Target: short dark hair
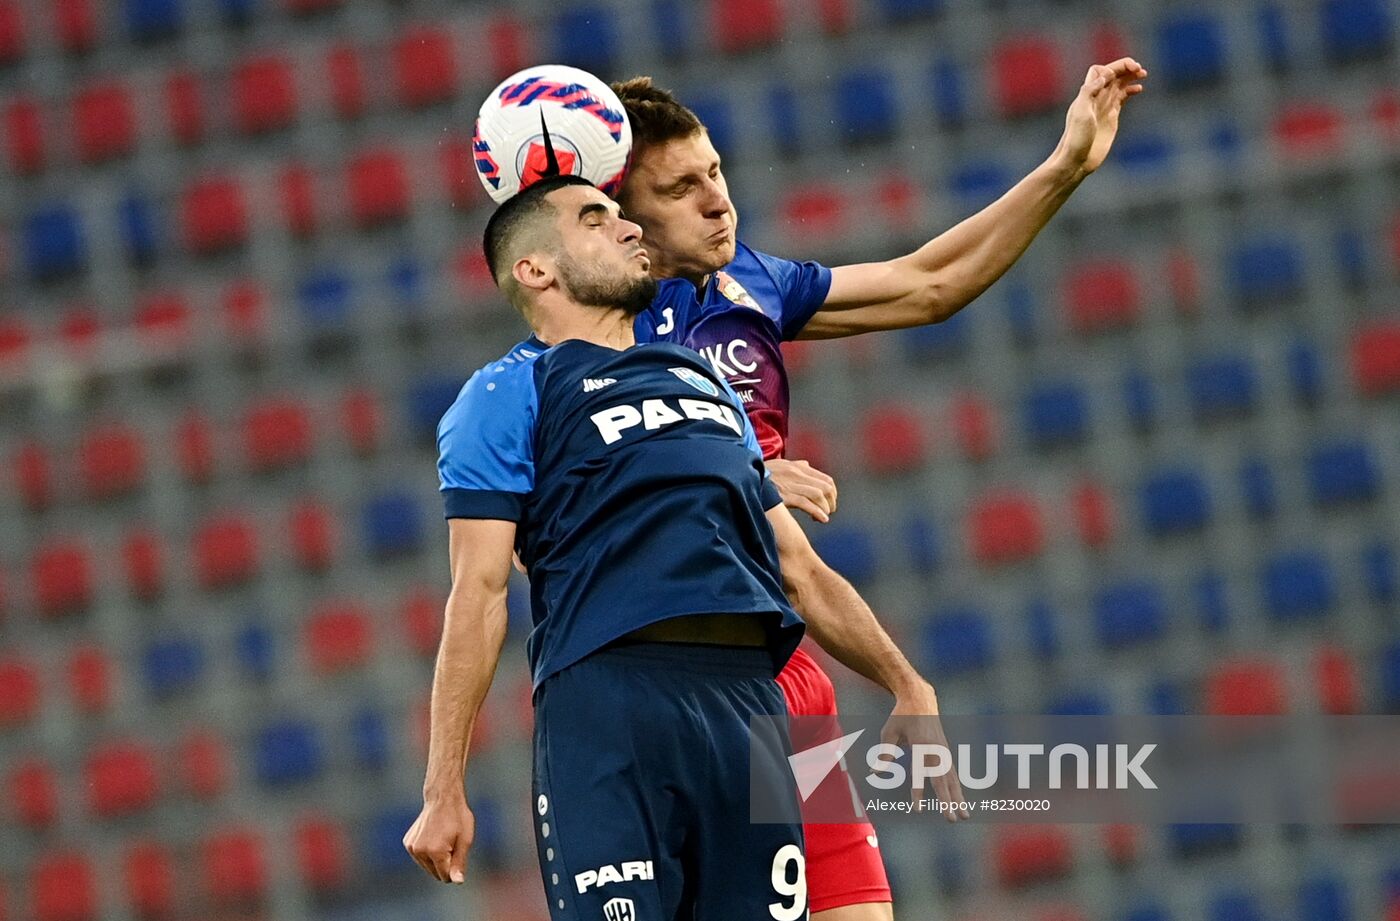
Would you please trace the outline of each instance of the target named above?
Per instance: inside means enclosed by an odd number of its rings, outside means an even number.
[[[502,287],[502,273],[509,269],[509,265],[501,264],[510,251],[512,242],[520,232],[549,210],[546,198],[553,191],[571,185],[594,185],[581,176],[567,174],[547,177],[530,185],[499,206],[489,218],[483,236],[483,249],[488,267],[498,287]]]
[[[704,129],[704,125],[691,109],[682,104],[672,92],[655,86],[650,76],[638,76],[628,80],[612,83],[611,87],[623,104],[629,118],[633,134],[634,153],[650,145],[689,137]]]

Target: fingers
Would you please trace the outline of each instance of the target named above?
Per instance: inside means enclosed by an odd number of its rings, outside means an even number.
[[[784,502],[790,509],[801,510],[820,523],[829,523],[829,514],[816,502],[807,496],[793,493],[783,496]]]
[[[467,847],[466,842],[459,837],[453,849],[449,864],[448,878],[453,883],[460,884],[464,882]]]

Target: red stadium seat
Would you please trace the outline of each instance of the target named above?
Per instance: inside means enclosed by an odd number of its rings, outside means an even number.
[[[205,483],[211,479],[214,471],[215,447],[213,431],[208,420],[196,411],[191,410],[178,422],[173,433],[176,444],[176,454],[179,466],[186,479],[193,483]]]
[[[1114,521],[1112,501],[1109,493],[1100,486],[1091,482],[1083,482],[1076,487],[1071,498],[1072,513],[1077,534],[1083,545],[1094,548],[1100,548],[1107,545],[1114,536]]]
[[[300,877],[308,889],[318,892],[334,889],[347,879],[348,848],[344,828],[330,817],[317,815],[306,815],[297,820],[292,833]]]
[[[309,571],[320,571],[330,567],[335,549],[334,521],[330,511],[322,504],[308,500],[300,502],[291,509],[288,526],[292,541],[293,557],[300,567]]]
[[[10,372],[27,361],[31,337],[28,327],[23,320],[17,317],[2,317],[0,321],[0,371]]]
[[[158,534],[152,531],[138,529],[128,532],[123,541],[122,554],[128,588],[133,596],[143,601],[152,601],[163,593],[165,581],[163,553]]]
[[[30,894],[34,921],[95,921],[99,915],[99,903],[96,876],[91,862],[85,855],[72,851],[50,851],[39,856],[31,869]]]
[[[1332,715],[1355,715],[1362,711],[1360,684],[1354,659],[1343,648],[1328,645],[1319,649],[1313,663],[1313,668],[1320,708],[1324,713]]]
[[[351,602],[330,602],[320,606],[306,623],[304,638],[307,656],[315,672],[321,674],[337,673],[362,666],[368,662],[372,654],[373,632],[370,616],[362,608]]]
[[[1339,110],[1330,104],[1301,102],[1285,105],[1274,120],[1274,135],[1282,151],[1288,155],[1302,157],[1325,157],[1339,154],[1343,148],[1344,132],[1343,116]]]
[[[778,208],[779,221],[788,227],[790,232],[804,240],[813,240],[826,238],[845,229],[846,201],[841,191],[833,186],[810,183],[794,188],[785,195]]]
[[[1065,876],[1073,870],[1074,857],[1070,837],[1063,827],[1023,825],[1000,828],[994,845],[997,876],[1002,886],[1009,889]]]
[[[283,209],[283,216],[290,233],[297,237],[306,238],[316,233],[319,225],[319,219],[315,185],[315,173],[302,163],[291,163],[284,168],[278,178],[279,199]]]
[[[358,53],[353,46],[346,44],[337,44],[328,51],[326,62],[326,74],[329,82],[332,106],[337,115],[345,119],[356,119],[364,113],[367,103],[366,85],[363,67]]]
[[[99,24],[92,0],[50,0],[54,18],[54,30],[59,42],[65,50],[75,53],[84,53],[92,50],[97,46],[99,33]]]
[[[494,288],[494,282],[480,246],[467,245],[461,248],[453,260],[453,275],[459,287],[458,295],[470,303],[483,301]]]
[[[23,443],[16,453],[14,459],[14,471],[15,485],[26,508],[32,511],[41,510],[49,506],[53,498],[53,478],[49,454],[41,443],[30,440]]]
[[[92,599],[92,579],[91,562],[85,548],[76,542],[56,541],[42,546],[35,555],[32,565],[32,574],[35,601],[42,617],[58,617],[85,609]]]
[[[1200,308],[1202,287],[1198,265],[1192,254],[1182,248],[1172,252],[1168,259],[1166,267],[1166,282],[1175,307],[1181,314],[1192,315]]]
[[[182,738],[174,752],[181,786],[189,794],[199,799],[211,799],[222,794],[227,787],[229,776],[228,753],[222,740],[211,731],[197,730]]]
[[[1393,143],[1400,142],[1400,92],[1389,88],[1377,89],[1369,109],[1369,115],[1381,139]]]
[[[83,163],[97,163],[126,155],[133,149],[136,137],[136,120],[131,95],[126,86],[116,82],[104,82],[87,87],[76,96],[73,103],[74,137],[77,155]]]
[[[1090,59],[1096,62],[1108,63],[1129,55],[1132,46],[1126,34],[1118,23],[1107,21],[1095,25],[1090,29],[1089,36]]]
[[[31,662],[11,655],[5,659],[0,659],[0,729],[29,722],[36,716],[40,707],[40,684],[37,670]]]
[[[182,229],[186,247],[195,254],[208,255],[240,246],[246,241],[248,233],[248,209],[242,185],[237,179],[225,176],[206,176],[191,183],[185,190],[182,205]]]
[[[108,818],[143,812],[155,803],[159,790],[154,756],[146,746],[134,741],[114,741],[95,746],[87,758],[84,769],[84,779],[90,808],[95,815]]]
[[[1066,95],[1064,65],[1059,47],[1051,39],[1031,36],[1003,41],[991,50],[991,83],[997,106],[1003,116],[1016,117],[1059,109]]]
[[[267,887],[267,861],[262,838],[252,829],[235,827],[216,832],[205,839],[201,849],[201,861],[205,887],[211,899],[218,904],[245,904],[259,901],[264,897]]]
[[[235,66],[232,77],[234,119],[237,130],[246,135],[259,135],[287,127],[296,120],[298,102],[291,63],[284,57],[276,54],[265,54],[245,59]]]
[[[101,337],[102,331],[101,321],[95,310],[89,307],[79,305],[66,311],[59,324],[59,336],[65,346],[74,357],[86,360],[91,359]]]
[[[1224,716],[1265,716],[1285,714],[1288,710],[1286,685],[1281,667],[1271,661],[1244,659],[1235,659],[1216,664],[1206,675],[1204,690],[1206,712],[1211,715]]]
[[[1400,391],[1400,322],[1391,321],[1387,322],[1376,322],[1354,333],[1351,348],[1351,367],[1357,390],[1368,396],[1375,396]],[[1400,241],[1400,232],[1397,232],[1397,240]],[[1396,230],[1400,231],[1399,222]]]
[[[881,177],[874,186],[872,196],[888,229],[895,233],[910,233],[921,225],[922,191],[917,183],[902,172],[896,171]]]
[[[1039,555],[1043,549],[1045,537],[1041,514],[1033,496],[1020,492],[998,492],[983,496],[973,506],[969,515],[969,540],[973,556],[979,562],[986,565],[994,565],[1020,561]]]
[[[224,514],[207,519],[195,535],[195,557],[197,577],[200,586],[209,591],[243,584],[255,576],[258,565],[258,549],[254,528],[245,518],[232,514]]]
[[[164,359],[179,358],[189,348],[192,332],[192,311],[183,295],[177,292],[162,292],[143,298],[139,304],[134,317],[135,325],[140,340],[151,355]]]
[[[447,200],[456,208],[469,209],[480,203],[480,187],[476,174],[471,143],[468,138],[459,136],[445,139],[440,143],[439,156]]]
[[[449,100],[457,94],[458,72],[453,37],[447,30],[436,26],[418,25],[407,28],[399,37],[393,46],[393,66],[397,99],[400,105],[410,108],[416,108]]]
[[[9,65],[21,58],[25,54],[26,39],[24,19],[20,4],[15,0],[0,0],[0,64]]]
[[[36,758],[29,758],[17,764],[9,774],[10,797],[15,816],[21,825],[31,829],[40,829],[49,827],[56,821],[58,813],[58,791],[54,773],[50,765]]]
[[[866,468],[874,474],[883,475],[903,473],[917,469],[924,464],[927,451],[926,438],[920,418],[915,412],[901,405],[878,404],[867,409],[860,424],[860,437]]]
[[[711,11],[711,33],[715,36],[720,51],[726,54],[735,54],[773,46],[781,40],[784,26],[782,3],[777,0],[713,0]]]
[[[310,15],[336,9],[341,5],[342,0],[284,0],[284,5],[289,12],[298,15]]]
[[[402,219],[409,209],[409,179],[400,155],[392,150],[380,149],[360,153],[349,164],[347,181],[352,215],[356,224],[363,229]]]
[[[440,640],[446,600],[426,589],[420,589],[409,594],[403,602],[401,617],[409,647],[424,658],[432,658],[436,654]]]
[[[206,128],[201,86],[196,74],[186,69],[170,73],[165,83],[165,102],[171,134],[179,144],[188,146],[199,143],[203,140]]]
[[[532,32],[515,14],[506,11],[492,17],[486,27],[486,46],[490,52],[490,71],[492,79],[498,81],[524,68],[535,56],[528,43]]]
[[[1065,296],[1069,311],[1070,324],[1075,331],[1084,334],[1127,326],[1136,321],[1141,309],[1141,290],[1132,264],[1122,260],[1105,260],[1081,264],[1070,271],[1065,279]]]
[[[128,426],[118,423],[96,426],[85,433],[78,446],[78,463],[84,489],[93,500],[105,500],[132,492],[140,487],[145,477],[145,451],[139,432]]]
[[[312,451],[312,433],[310,417],[305,407],[292,399],[268,399],[252,405],[245,415],[243,429],[245,450],[249,468],[256,472],[264,472],[295,466],[308,460]]]
[[[68,681],[75,708],[81,713],[94,714],[109,710],[112,697],[112,667],[108,656],[97,646],[88,645],[77,648],[68,660]]]
[[[792,340],[781,343],[781,350],[784,362],[790,377],[794,377],[804,372],[813,361],[814,343],[810,341]]]
[[[46,148],[42,110],[37,100],[24,95],[16,95],[6,104],[4,121],[5,141],[10,168],[17,174],[28,175],[38,172],[44,168],[46,159]]]
[[[829,436],[824,430],[812,424],[793,422],[790,427],[783,457],[795,460],[805,460],[812,466],[824,472],[831,473],[828,467],[832,460],[832,455]]]
[[[257,283],[249,279],[241,279],[230,283],[223,293],[222,304],[226,322],[226,329],[235,341],[246,342],[261,338],[266,331],[265,302],[264,292]]]
[[[854,18],[850,0],[818,0],[816,7],[817,18],[823,32],[828,35],[841,35],[850,31]]]
[[[170,916],[174,910],[176,872],[173,859],[169,849],[156,840],[135,840],[127,847],[122,859],[122,876],[127,902],[136,916],[143,918],[161,918]]]
[[[993,404],[978,394],[968,392],[955,397],[950,408],[952,428],[960,451],[969,459],[981,461],[990,457],[999,449],[1001,436]]]
[[[1139,858],[1141,834],[1136,826],[1125,824],[1112,824],[1104,827],[1103,836],[1105,851],[1110,863],[1117,867],[1122,867],[1133,863]]]
[[[368,389],[354,389],[345,394],[341,402],[341,418],[346,440],[356,455],[366,456],[375,452],[379,447],[382,428],[382,411],[376,395]]]

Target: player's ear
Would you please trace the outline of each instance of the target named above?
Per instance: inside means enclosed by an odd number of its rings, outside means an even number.
[[[529,290],[542,291],[546,289],[553,283],[554,275],[552,262],[543,253],[535,253],[518,259],[512,267],[512,274],[519,285]]]

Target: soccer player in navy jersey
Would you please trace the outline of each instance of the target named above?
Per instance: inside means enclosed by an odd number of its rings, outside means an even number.
[[[612,85],[629,113],[634,139],[632,163],[618,198],[627,214],[645,228],[653,275],[661,281],[656,300],[635,322],[637,340],[674,342],[697,349],[738,393],[755,429],[772,478],[787,505],[825,523],[836,509],[837,491],[832,478],[801,460],[785,459],[789,406],[788,384],[779,344],[784,340],[828,338],[935,323],[954,315],[999,278],[1018,258],[1080,183],[1103,163],[1116,136],[1122,104],[1141,91],[1146,70],[1131,58],[1091,67],[1067,114],[1065,131],[1051,156],[997,201],[909,254],[884,262],[828,268],[813,262],[796,262],[751,250],[738,239],[737,212],[729,197],[720,159],[697,116],[645,76]],[[866,822],[806,825],[807,861],[812,916],[821,921],[879,921],[892,918],[891,897],[873,828]],[[829,676],[800,648],[778,677],[792,716],[831,716],[827,736],[840,736],[835,697]],[[936,714],[936,699],[927,684],[910,685],[925,703],[896,698],[897,711]],[[823,740],[793,738],[799,750]]]
[[[449,531],[452,584],[433,682],[429,752],[422,810],[403,842],[421,868],[442,882],[463,882],[474,822],[462,782],[472,729],[497,665],[506,629],[506,585],[515,551],[530,573],[533,627],[527,645],[535,688],[534,817],[539,858],[552,918],[597,921],[796,919],[807,917],[805,866],[787,738],[749,737],[749,718],[786,713],[775,675],[797,646],[805,626],[839,660],[897,693],[919,678],[855,593],[825,590],[821,563],[765,474],[761,450],[737,395],[696,351],[672,343],[636,344],[633,323],[657,291],[638,226],[622,218],[618,206],[583,179],[555,176],[530,187],[497,209],[486,229],[486,259],[499,286],[535,333],[472,376],[439,424],[439,472]],[[763,790],[793,808],[793,822],[762,824],[749,822],[751,767]]]

